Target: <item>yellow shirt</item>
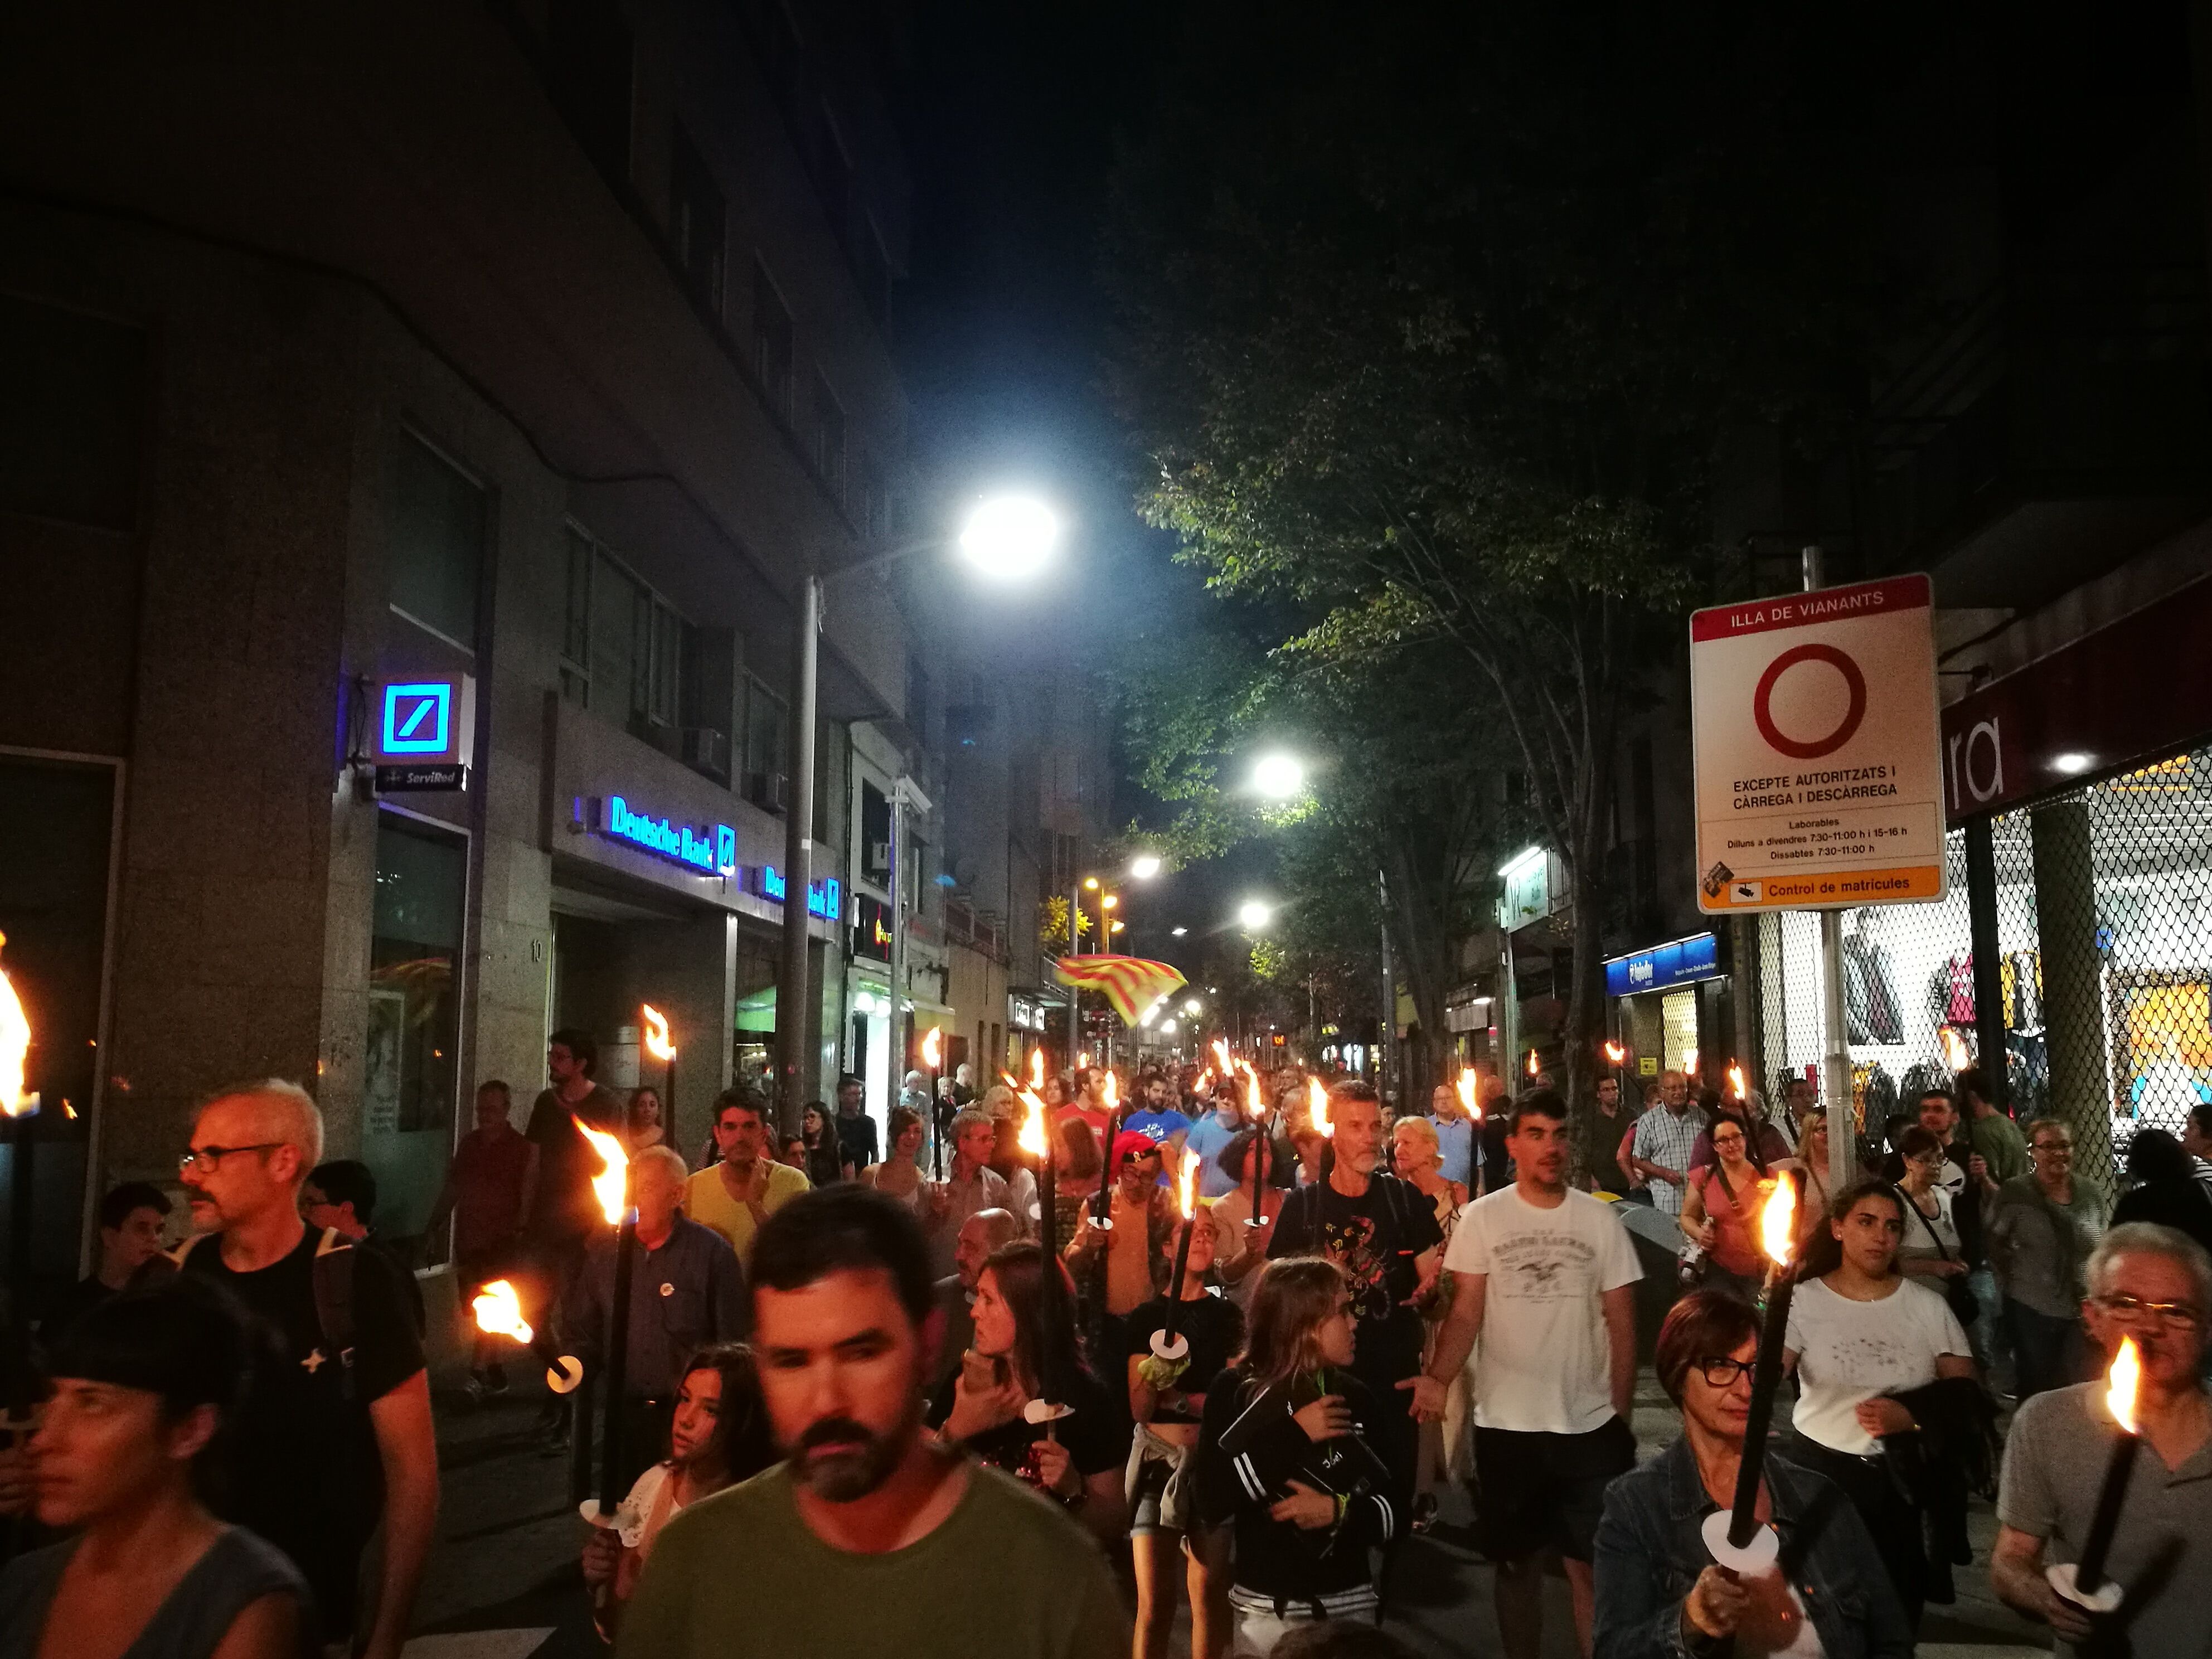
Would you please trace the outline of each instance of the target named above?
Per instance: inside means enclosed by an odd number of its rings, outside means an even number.
[[[680,1206],[691,1220],[714,1230],[726,1239],[743,1263],[748,1261],[757,1224],[748,1205],[731,1196],[720,1164],[703,1169],[688,1178]],[[769,1173],[762,1210],[771,1214],[793,1198],[810,1189],[811,1183],[801,1171],[775,1161],[762,1160]]]

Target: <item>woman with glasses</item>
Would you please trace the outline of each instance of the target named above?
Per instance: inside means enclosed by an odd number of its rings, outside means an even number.
[[[2019,1400],[2081,1380],[2085,1354],[2080,1318],[2083,1266],[2110,1218],[2109,1198],[2095,1181],[2074,1172],[2072,1133],[2064,1122],[2045,1117],[2027,1126],[2033,1171],[2003,1183],[1994,1200],[1986,1231],[1990,1263],[2003,1297],[2003,1316],[2015,1358]]]
[[[1916,1122],[1901,1130],[1898,1143],[1904,1171],[1897,1186],[1912,1208],[1905,1215],[1905,1226],[1898,1256],[1905,1273],[1929,1279],[1939,1291],[1945,1290],[1944,1280],[1963,1277],[1967,1272],[1950,1194],[1941,1181],[1948,1163],[1947,1149],[1931,1131]]]
[[[1874,1538],[1912,1626],[1917,1627],[1928,1581],[1920,1505],[1905,1493],[1886,1455],[1885,1441],[1919,1431],[1912,1410],[1896,1396],[1944,1378],[1972,1376],[1973,1364],[1966,1333],[1942,1296],[1900,1273],[1897,1258],[1905,1221],[1898,1190],[1880,1179],[1858,1182],[1839,1195],[1831,1212],[1830,1232],[1841,1254],[1837,1267],[1797,1285],[1785,1334],[1784,1363],[1799,1382],[1790,1456],[1843,1489]]]
[[[1735,1117],[1714,1119],[1710,1142],[1714,1161],[1691,1170],[1684,1189],[1680,1224],[1683,1234],[1705,1255],[1704,1279],[1708,1287],[1753,1299],[1758,1297],[1765,1263],[1753,1229],[1762,1206],[1759,1170],[1751,1162],[1746,1129]]]
[[[1901,1659],[1913,1650],[1913,1632],[1865,1526],[1850,1505],[1836,1502],[1828,1481],[1783,1459],[1769,1459],[1757,1512],[1784,1540],[1787,1570],[1743,1578],[1714,1565],[1698,1529],[1705,1512],[1733,1504],[1749,1409],[1759,1328],[1751,1306],[1732,1296],[1701,1290],[1678,1300],[1662,1326],[1654,1358],[1658,1380],[1682,1413],[1682,1437],[1658,1456],[1608,1486],[1595,1543],[1594,1647],[1608,1659],[1664,1659],[1709,1651],[1823,1655],[1828,1659]]]

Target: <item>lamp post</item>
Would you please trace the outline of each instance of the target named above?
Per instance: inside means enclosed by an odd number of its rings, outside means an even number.
[[[817,716],[818,654],[825,574],[811,569],[803,575],[794,610],[793,685],[790,704],[788,798],[786,802],[786,880],[781,960],[775,996],[777,1109],[783,1127],[794,1128],[804,1088],[809,988],[809,904],[812,884],[814,740]],[[999,579],[1015,580],[1032,574],[1048,559],[1059,536],[1056,519],[1042,503],[1015,495],[986,499],[972,511],[957,541],[963,556],[979,571]],[[913,554],[942,548],[947,538],[929,537],[873,553],[825,574],[832,577],[883,567]],[[894,989],[893,1019],[896,1024],[899,999]]]

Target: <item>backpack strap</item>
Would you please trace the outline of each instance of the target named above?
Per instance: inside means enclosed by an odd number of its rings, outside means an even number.
[[[345,1395],[350,1400],[354,1393],[353,1368],[356,1330],[355,1310],[356,1251],[352,1243],[333,1228],[325,1228],[320,1238],[312,1263],[313,1289],[318,1322],[325,1340],[339,1362]]]

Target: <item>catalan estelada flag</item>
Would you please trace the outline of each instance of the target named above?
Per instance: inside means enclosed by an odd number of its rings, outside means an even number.
[[[1058,959],[1054,975],[1060,983],[1079,990],[1097,992],[1105,995],[1127,1025],[1135,1026],[1148,1008],[1188,983],[1185,975],[1168,963],[1123,956],[1102,954],[1064,957]]]

